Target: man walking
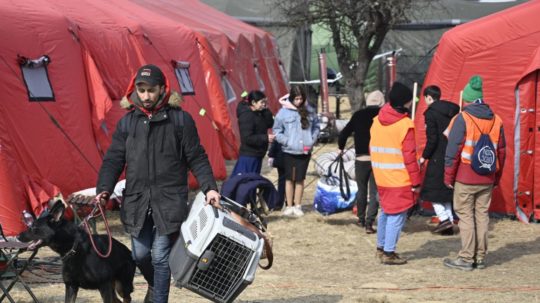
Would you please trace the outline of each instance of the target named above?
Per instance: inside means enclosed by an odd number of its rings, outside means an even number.
[[[110,146],[105,156],[100,170],[96,189],[102,201],[107,200],[124,168],[126,169],[126,187],[120,213],[124,229],[131,235],[133,256],[137,265],[149,286],[144,302],[168,302],[170,282],[169,255],[182,223],[188,215],[188,168],[192,171],[206,196],[206,202],[218,208],[220,198],[207,155],[200,143],[195,123],[190,115],[179,107],[180,97],[177,93],[171,93],[167,80],[161,70],[155,65],[145,65],[140,68],[130,84],[125,97],[120,104],[129,111],[118,123]]]
[[[481,76],[473,76],[463,90],[463,101],[470,104],[453,119],[449,126],[448,141],[445,157],[445,174],[444,178],[446,186],[454,189],[454,209],[459,219],[459,227],[462,247],[456,259],[445,258],[443,262],[445,266],[468,271],[473,270],[473,268],[482,269],[486,266],[485,259],[487,252],[488,228],[489,220],[488,211],[491,201],[494,186],[498,185],[505,160],[505,141],[503,125],[500,117],[493,112],[483,99],[482,80]],[[487,138],[482,135],[489,135],[491,146],[486,145],[479,150],[478,142]],[[482,168],[493,168],[491,172],[484,172]]]

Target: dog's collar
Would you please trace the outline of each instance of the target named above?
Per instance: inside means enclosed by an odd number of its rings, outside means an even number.
[[[74,241],[74,243],[70,250],[63,256],[61,258],[62,261],[64,261],[72,256],[76,254],[76,249],[78,245],[78,241]]]

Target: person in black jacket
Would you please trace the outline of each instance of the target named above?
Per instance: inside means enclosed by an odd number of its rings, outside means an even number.
[[[149,285],[145,302],[167,302],[170,284],[169,253],[182,223],[188,215],[188,167],[193,173],[206,197],[206,203],[219,208],[220,196],[206,152],[201,145],[194,121],[190,115],[179,107],[180,97],[177,93],[171,93],[168,82],[160,69],[154,65],[145,65],[140,68],[130,84],[126,95],[121,102],[122,106],[130,111],[121,118],[116,127],[111,144],[105,155],[99,174],[96,189],[101,203],[106,202],[124,168],[126,169],[126,186],[120,213],[121,220],[126,231],[131,235],[133,256],[142,274]]]
[[[267,107],[267,99],[264,93],[260,91],[251,91],[247,97],[247,102],[239,102],[237,109],[237,115],[241,139],[241,143],[239,153],[239,157],[232,172],[232,176],[242,173],[249,173],[251,172],[260,173],[262,166],[262,161],[268,149],[268,145],[274,140],[274,134],[268,134],[268,129],[272,127],[274,120],[271,112]]]
[[[370,129],[373,122],[373,118],[378,115],[380,108],[384,103],[384,97],[383,93],[377,90],[369,94],[366,99],[366,108],[360,110],[354,113],[352,117],[345,127],[340,133],[338,139],[338,147],[342,154],[348,137],[354,132],[354,139],[356,156],[355,167],[355,173],[358,189],[356,197],[358,224],[365,228],[366,233],[371,234],[377,232],[373,227],[373,223],[376,218],[379,206],[377,194],[377,188],[373,176],[369,149],[370,135]],[[369,184],[369,208],[367,201],[368,189]]]
[[[419,161],[422,166],[428,159],[427,168],[420,196],[422,200],[428,201],[432,202],[434,210],[439,220],[439,224],[433,229],[433,233],[440,233],[445,235],[449,235],[453,234],[453,217],[452,212],[453,190],[446,187],[444,183],[444,159],[447,142],[447,138],[443,133],[448,126],[451,120],[459,111],[459,106],[451,102],[440,100],[441,92],[439,87],[434,85],[424,88],[424,98],[429,108],[424,112],[426,127],[426,146]]]

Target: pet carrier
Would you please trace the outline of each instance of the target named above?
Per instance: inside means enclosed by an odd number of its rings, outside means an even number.
[[[255,272],[263,251],[264,240],[255,233],[240,224],[226,211],[219,210],[209,205],[204,206],[205,198],[204,193],[199,193],[194,200],[189,216],[182,225],[179,237],[172,249],[170,259],[170,266],[173,278],[179,286],[184,287],[215,302],[232,302],[254,279]]]

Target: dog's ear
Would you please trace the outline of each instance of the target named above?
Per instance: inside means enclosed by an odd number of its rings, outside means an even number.
[[[65,205],[64,204],[61,200],[57,200],[53,205],[49,213],[52,217],[54,222],[57,222],[61,220],[64,214],[65,209]]]

